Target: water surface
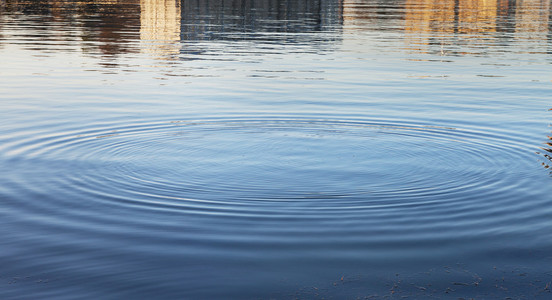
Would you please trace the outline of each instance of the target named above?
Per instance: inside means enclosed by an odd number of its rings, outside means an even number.
[[[550,112],[552,46],[550,1],[454,0],[183,1],[167,0],[29,1],[0,0],[0,235],[0,296],[10,299],[49,298],[176,298],[180,299],[341,298],[549,298],[552,283],[552,198]]]

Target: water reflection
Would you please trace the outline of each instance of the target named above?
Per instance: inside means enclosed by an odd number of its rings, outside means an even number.
[[[496,0],[471,0],[467,1],[447,0],[406,0],[405,26],[405,30],[409,32],[432,32],[455,33],[467,33],[474,32],[479,33],[496,31],[497,13],[502,7],[503,2]]]
[[[528,39],[546,43],[546,38],[549,30],[550,0],[511,1],[503,0],[471,0],[467,1],[449,0],[406,0],[405,7],[405,23],[406,39],[409,49],[426,53],[438,52],[440,50],[441,54],[472,54],[483,55],[495,49],[482,49],[495,46],[502,47],[496,51],[503,51],[514,42],[520,40],[530,46]],[[470,51],[456,51],[458,44],[472,50]],[[430,46],[440,45],[441,49],[435,50]]]
[[[516,32],[547,32],[548,28],[550,12],[550,0],[530,0],[518,1],[496,0],[470,0],[466,1],[450,0],[406,0],[405,7],[405,30],[413,32],[472,33],[508,32],[514,28]],[[515,22],[515,26],[510,25]]]
[[[114,57],[121,54],[142,52],[149,54],[154,58],[177,58],[182,51],[187,55],[205,53],[204,47],[185,47],[181,52],[181,43],[210,40],[233,41],[252,40],[256,42],[293,43],[302,43],[317,47],[326,42],[316,37],[301,34],[322,31],[329,31],[337,28],[341,25],[340,0],[314,0],[294,2],[280,0],[276,1],[248,0],[229,1],[147,0],[122,0],[56,1],[26,1],[6,0],[4,13],[16,19],[21,17],[20,13],[27,17],[41,16],[40,20],[32,18],[25,20],[31,24],[26,28],[33,31],[42,30],[42,34],[52,39],[63,40],[70,38],[77,43],[84,52],[92,55],[97,54],[107,57]],[[41,47],[35,47],[34,50],[46,50]],[[60,28],[68,24],[71,28]],[[22,34],[33,34],[31,31]],[[137,46],[136,39],[141,41]]]
[[[136,29],[139,23],[135,16],[140,14],[139,8],[131,1],[103,0],[73,1],[23,1],[5,0],[5,11],[10,13],[8,18],[4,23],[23,21],[27,25],[17,29],[24,31],[11,34],[18,40],[29,41],[36,47],[32,50],[68,50],[59,47],[51,47],[44,40],[57,41],[58,46],[62,46],[72,42],[77,42],[83,51],[90,54],[100,54],[104,56],[114,56],[135,51],[128,43],[137,38]],[[40,39],[35,38],[40,35]]]
[[[235,39],[240,40],[252,33],[300,33],[333,30],[341,24],[341,0],[335,0],[277,1],[251,0],[238,0],[230,1],[218,0],[206,2],[195,0],[182,0],[183,12],[183,39]],[[261,35],[265,39],[281,40],[282,36]],[[294,41],[297,37],[290,37],[284,41]],[[261,38],[260,35],[254,38]]]
[[[83,51],[96,55],[98,49],[103,57],[113,57],[120,54],[135,53],[136,49],[131,43],[139,37],[136,31],[139,25],[139,20],[135,17],[140,14],[139,6],[135,5],[134,1],[102,0],[100,1],[83,1],[78,3],[85,8],[85,18],[71,12],[68,17],[77,21],[83,18],[82,34],[82,39]]]
[[[542,0],[525,0],[516,2],[516,11],[515,15],[516,25],[515,29],[517,33],[523,33],[528,38],[545,40],[550,29],[550,21],[551,17],[550,12],[550,1]]]
[[[157,58],[164,59],[173,58],[179,54],[180,50],[181,14],[180,1],[172,0],[140,0],[141,11],[140,20],[141,24],[140,31],[140,39],[142,43],[141,49],[143,53],[148,53]]]
[[[76,1],[61,0],[35,1],[6,0],[1,2],[0,10],[5,17],[0,25],[0,39],[26,40],[26,49],[39,50],[71,51],[76,50],[63,44],[54,47],[43,41],[70,41],[87,54],[111,58],[130,53],[143,53],[157,59],[179,59],[209,52],[199,41],[251,41],[257,44],[280,45],[284,44],[307,45],[319,52],[336,45],[343,39],[342,30],[368,32],[372,30],[403,32],[406,50],[424,53],[459,55],[471,54],[483,55],[494,50],[503,51],[517,40],[524,41],[527,51],[550,41],[550,0],[511,1],[507,0],[411,0],[397,1],[319,0],[297,1],[235,0],[231,1],[217,0],[207,2],[196,0],[98,0]],[[13,31],[6,28],[18,20],[26,22],[29,26],[20,27]],[[31,37],[41,36],[40,41]]]
[[[125,298],[286,298],[303,286],[334,289],[334,282],[349,291],[360,288],[354,295],[331,290],[327,298],[362,298],[373,294],[390,295],[380,278],[416,277],[419,271],[467,262],[470,273],[462,271],[427,288],[426,295],[495,297],[495,265],[522,265],[532,269],[529,281],[544,283],[519,291],[526,296],[544,287],[552,242],[551,230],[552,209],[550,180],[533,153],[542,144],[544,118],[535,114],[549,103],[549,55],[534,55],[549,50],[549,10],[549,1],[494,1],[320,0],[316,1],[238,0],[0,1],[5,6],[0,18],[2,54],[0,161],[0,178],[1,261],[3,277],[34,275],[27,285],[3,285],[0,298],[73,296],[100,299],[112,294]],[[552,139],[540,159],[552,166]],[[30,282],[45,273],[54,280],[47,286]],[[355,283],[347,280],[356,274],[367,278]],[[481,283],[466,275],[481,274]],[[463,56],[441,60],[437,55]],[[459,292],[444,295],[448,286]],[[411,286],[418,291],[424,279]],[[432,270],[430,282],[439,276]]]

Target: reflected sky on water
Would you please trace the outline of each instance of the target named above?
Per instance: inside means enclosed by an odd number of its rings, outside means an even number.
[[[551,17],[549,0],[306,0],[302,1],[250,0],[181,1],[169,0],[39,1],[0,0],[0,221],[0,298],[100,298],[251,299],[266,298],[517,298],[546,299],[550,296],[552,235],[552,178],[550,174]]]

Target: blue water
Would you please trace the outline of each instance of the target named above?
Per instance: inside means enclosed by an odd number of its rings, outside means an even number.
[[[549,0],[432,0],[176,1],[172,0],[24,1],[2,0],[0,10],[0,299],[228,299],[247,299],[462,298],[493,298],[549,299],[552,286],[552,165],[551,113],[552,15]]]

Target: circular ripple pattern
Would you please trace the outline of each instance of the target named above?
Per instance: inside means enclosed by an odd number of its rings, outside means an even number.
[[[299,119],[286,118],[258,119],[248,118],[144,123],[125,126],[97,126],[96,130],[75,131],[39,138],[19,139],[5,145],[3,150],[9,160],[33,162],[38,173],[42,164],[49,165],[43,169],[45,181],[54,181],[65,190],[71,190],[80,197],[117,205],[213,214],[271,216],[312,213],[318,215],[422,205],[432,203],[459,207],[458,201],[468,202],[485,197],[487,203],[527,183],[519,180],[509,182],[508,172],[516,168],[516,162],[525,161],[532,152],[514,138],[483,132],[396,122],[381,122]]]

